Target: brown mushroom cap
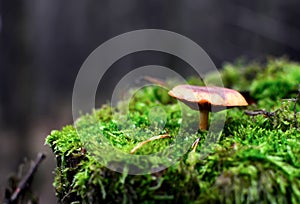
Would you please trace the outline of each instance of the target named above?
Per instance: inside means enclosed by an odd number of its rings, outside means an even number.
[[[230,107],[239,106],[247,106],[248,104],[243,96],[238,92],[234,90],[226,88],[213,86],[202,86],[182,85],[178,85],[168,92],[170,96],[171,96],[182,101],[188,105],[195,110],[199,110],[199,107],[214,106]]]

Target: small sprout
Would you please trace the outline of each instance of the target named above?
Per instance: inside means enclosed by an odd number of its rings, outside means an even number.
[[[200,138],[197,138],[193,144],[192,145],[192,152],[196,152],[196,148],[197,148],[199,141],[200,143]]]

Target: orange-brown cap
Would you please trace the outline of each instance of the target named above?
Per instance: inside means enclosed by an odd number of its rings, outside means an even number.
[[[171,96],[182,101],[191,107],[192,109],[199,110],[199,106],[204,107],[208,105],[217,106],[229,107],[240,106],[247,106],[248,104],[243,96],[238,92],[234,90],[226,88],[213,86],[202,86],[182,85],[178,85],[168,92],[170,96]]]

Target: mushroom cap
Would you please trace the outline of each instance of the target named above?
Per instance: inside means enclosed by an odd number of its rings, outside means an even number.
[[[191,108],[195,110],[199,110],[199,108],[215,106],[224,107],[247,106],[248,104],[243,96],[238,92],[234,90],[226,88],[214,86],[202,86],[182,85],[178,85],[168,92],[169,95],[175,98],[180,100],[191,107]]]

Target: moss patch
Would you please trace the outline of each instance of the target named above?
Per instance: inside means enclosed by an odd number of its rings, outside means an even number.
[[[207,147],[205,141],[208,132],[200,132],[188,129],[189,124],[198,124],[198,114],[194,111],[185,108],[184,122],[182,117],[183,107],[177,101],[168,96],[167,91],[153,86],[144,88],[136,92],[129,103],[121,102],[115,108],[105,105],[91,114],[82,116],[77,122],[77,130],[72,126],[67,126],[59,131],[54,129],[45,141],[52,148],[57,160],[54,185],[60,203],[201,203],[300,203],[300,130],[296,128],[300,120],[300,115],[295,119],[294,107],[295,101],[291,100],[297,96],[300,79],[300,65],[285,59],[271,59],[265,64],[254,63],[250,64],[244,64],[240,62],[225,65],[221,72],[222,77],[225,87],[231,87],[247,93],[255,103],[246,108],[251,111],[262,109],[273,114],[269,115],[263,114],[252,116],[245,114],[244,110],[236,108],[226,110],[227,116],[223,130],[218,142]],[[167,158],[171,152],[164,150],[177,145],[178,140],[177,136],[181,127],[185,127],[187,131],[180,136],[191,146],[196,138],[201,137],[199,145],[194,153],[191,147],[176,163],[161,171],[142,175],[129,175],[125,167],[120,174],[105,167],[108,165],[113,166],[112,160],[104,160],[102,149],[106,144],[128,154],[132,148],[140,142],[156,135],[169,134],[171,137],[149,142],[134,153],[138,155],[148,155],[163,152]],[[212,84],[214,80],[213,72],[205,78]],[[190,84],[201,84],[202,82],[192,78]],[[107,156],[113,157],[114,152],[107,152]],[[295,111],[300,112],[299,101]],[[135,168],[142,168],[138,162]],[[202,154],[206,149],[208,154]]]

